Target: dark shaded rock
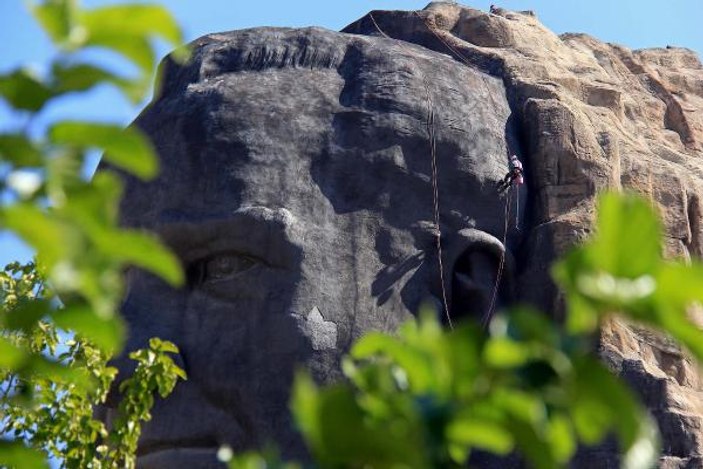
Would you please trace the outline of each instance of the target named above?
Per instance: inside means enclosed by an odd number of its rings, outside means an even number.
[[[158,180],[146,183],[129,178],[121,210],[124,224],[154,230],[182,259],[190,280],[186,288],[175,291],[143,273],[131,272],[123,314],[131,325],[129,348],[141,346],[151,335],[170,339],[178,345],[190,380],[179,385],[172,397],[155,405],[153,421],[145,426],[141,442],[142,467],[164,467],[181,457],[211,457],[217,444],[227,443],[237,450],[276,441],[286,456],[301,456],[301,445],[291,425],[287,406],[294,367],[304,363],[322,383],[339,378],[339,358],[356,338],[370,329],[392,331],[425,303],[444,305],[436,242],[435,201],[441,225],[446,301],[454,320],[468,315],[480,319],[488,310],[506,237],[511,251],[520,243],[521,233],[505,227],[505,193],[498,193],[495,184],[507,171],[510,142],[518,141],[502,81],[422,47],[382,38],[350,35],[312,28],[302,30],[261,28],[208,36],[196,41],[193,60],[184,67],[165,61],[163,91],[135,122],[151,136],[163,163]],[[508,297],[516,266],[507,261],[498,305]],[[524,218],[528,192],[522,187],[520,219]]]

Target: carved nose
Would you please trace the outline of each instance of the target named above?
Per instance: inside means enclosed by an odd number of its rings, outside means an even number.
[[[510,281],[513,271],[513,259],[501,241],[487,232],[475,229],[465,229],[458,232],[449,254],[449,269],[446,278],[450,279],[448,292],[450,316],[454,322],[470,317],[478,320],[491,314],[493,309],[504,303],[508,298]]]

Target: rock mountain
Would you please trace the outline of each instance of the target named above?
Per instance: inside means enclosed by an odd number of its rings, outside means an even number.
[[[581,34],[556,35],[543,26],[533,13],[495,9],[489,13],[451,3],[435,2],[420,11],[373,11],[338,33],[322,29],[259,28],[208,35],[194,42],[194,58],[187,64],[163,63],[163,88],[135,123],[152,136],[164,168],[157,180],[146,184],[129,178],[121,212],[123,224],[156,230],[181,257],[188,270],[188,287],[175,291],[141,273],[131,273],[123,314],[131,325],[131,348],[156,335],[176,341],[191,380],[178,387],[172,399],[158,404],[142,438],[140,467],[216,467],[213,450],[222,442],[243,448],[272,439],[293,456],[298,446],[285,407],[294,364],[305,363],[321,381],[336,379],[338,361],[353,339],[369,329],[392,330],[428,298],[456,319],[468,313],[480,319],[491,307],[493,285],[500,279],[496,305],[522,300],[560,317],[563,301],[549,277],[549,263],[590,233],[596,194],[607,189],[635,190],[649,198],[665,220],[667,255],[688,258],[703,256],[703,66],[693,51],[671,47],[634,51]],[[703,467],[703,383],[697,366],[664,337],[616,319],[601,332],[600,352],[613,369],[638,390],[658,421],[664,437],[663,468]],[[509,154],[517,154],[524,162],[528,183],[510,196],[497,191],[494,184],[506,173]],[[578,456],[584,467],[616,467],[616,450],[606,445]],[[505,267],[497,265],[505,252]]]

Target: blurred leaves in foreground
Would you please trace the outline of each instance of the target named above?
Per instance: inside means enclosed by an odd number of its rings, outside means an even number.
[[[123,183],[109,170],[100,171],[90,182],[82,175],[89,153],[98,151],[111,167],[145,180],[158,173],[158,160],[148,139],[136,128],[123,129],[121,124],[69,120],[54,121],[45,129],[40,118],[47,108],[69,94],[75,97],[102,85],[113,86],[133,105],[144,100],[154,80],[156,58],[152,41],[157,39],[177,48],[183,40],[178,26],[165,7],[140,2],[83,9],[77,0],[28,1],[29,8],[56,48],[55,56],[41,73],[22,67],[0,74],[0,99],[10,107],[14,121],[0,131],[0,189],[4,200],[0,208],[0,226],[23,239],[37,254],[37,264],[11,264],[1,275],[3,301],[0,313],[0,420],[1,424],[0,466],[42,467],[48,454],[67,467],[132,467],[141,421],[148,420],[154,392],[167,396],[183,372],[170,361],[175,345],[153,339],[148,349],[131,354],[138,363],[135,374],[120,385],[122,400],[111,428],[92,418],[93,406],[103,402],[117,371],[106,365],[108,358],[121,351],[125,327],[116,312],[123,296],[123,272],[132,265],[149,271],[175,286],[184,279],[178,260],[151,234],[117,227],[117,213]],[[114,70],[89,59],[93,50],[116,54],[125,59]],[[186,59],[185,49],[179,49],[175,56]],[[132,68],[130,75],[116,69]]]
[[[355,344],[343,370],[351,382],[319,390],[304,373],[297,378],[293,401],[296,418],[316,458],[326,467],[355,467],[369,464],[373,467],[462,467],[476,450],[506,456],[517,450],[534,468],[564,467],[580,444],[596,444],[613,431],[617,435],[625,455],[626,467],[649,467],[658,454],[657,432],[646,412],[629,391],[596,357],[591,356],[586,338],[563,335],[543,315],[524,309],[514,309],[507,315],[494,318],[489,337],[476,326],[465,324],[451,331],[444,331],[433,315],[426,311],[418,321],[405,324],[397,337],[376,333],[368,334]]]

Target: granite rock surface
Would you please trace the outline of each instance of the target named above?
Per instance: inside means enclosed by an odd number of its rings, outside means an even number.
[[[703,136],[703,67],[693,51],[675,48],[634,51],[581,34],[556,35],[541,25],[534,13],[500,10],[488,13],[451,3],[437,2],[420,11],[373,11],[338,33],[322,29],[259,28],[208,35],[194,42],[194,58],[184,66],[165,59],[162,88],[135,123],[150,135],[163,162],[159,179],[146,183],[129,178],[121,210],[123,224],[156,231],[184,261],[189,285],[177,291],[142,273],[131,272],[123,313],[131,327],[129,348],[141,347],[150,336],[174,340],[189,377],[167,401],[159,402],[141,440],[141,468],[173,467],[174,461],[196,468],[218,467],[214,450],[224,442],[239,450],[274,440],[287,456],[303,454],[286,409],[293,369],[303,363],[322,382],[339,379],[338,362],[353,340],[370,329],[392,331],[426,302],[435,306],[446,322],[470,316],[479,320],[495,308],[516,301],[532,303],[560,319],[563,301],[549,277],[549,263],[590,233],[595,195],[606,189],[629,189],[648,196],[665,221],[667,255],[689,258],[702,256]],[[665,338],[615,319],[603,329],[599,351],[613,369],[638,389],[660,424],[664,439],[663,468],[694,467],[703,459],[703,385],[696,365]],[[507,171],[509,155],[517,154],[526,166],[527,184],[515,190],[500,192],[495,185]],[[616,449],[606,447],[579,455],[580,467],[610,467],[618,462]],[[502,254],[507,261],[498,276]]]

